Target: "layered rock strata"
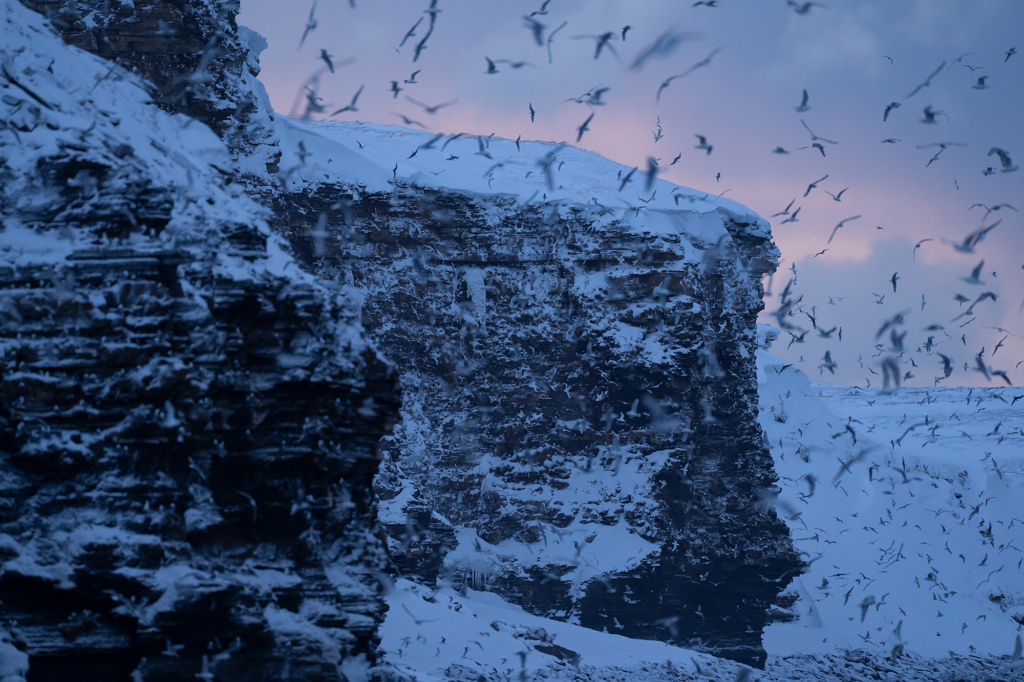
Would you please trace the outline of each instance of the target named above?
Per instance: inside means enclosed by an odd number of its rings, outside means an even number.
[[[236,24],[238,0],[162,0],[158,2],[111,2],[107,0],[21,0],[22,4],[48,18],[67,43],[107,59],[142,78],[141,84],[149,92],[154,104],[168,112],[184,114],[210,127],[225,141],[236,163],[262,170],[269,163],[272,170],[280,156],[277,140],[273,137],[274,115],[257,80],[260,69],[257,56],[267,46],[263,38]]]
[[[579,202],[432,187],[424,173],[397,177],[389,192],[325,180],[342,150],[306,140],[305,148],[320,150],[304,169],[321,176],[296,192],[267,192],[275,228],[286,235],[309,268],[360,291],[364,324],[402,371],[404,398],[401,422],[381,446],[386,458],[376,482],[391,551],[401,572],[429,584],[442,580],[495,591],[535,613],[633,637],[662,639],[760,665],[766,656],[759,640],[768,607],[799,565],[785,526],[770,507],[775,474],[757,422],[756,317],[762,306],[760,276],[775,269],[777,253],[764,220],[681,193],[665,207],[625,211]],[[425,145],[430,137],[384,127],[309,125],[334,142],[359,144],[387,160],[389,145]],[[617,186],[616,164],[567,148],[524,142],[522,156],[553,154],[573,168],[593,164]],[[496,140],[489,147],[494,159],[507,159],[497,147],[513,143]],[[565,187],[585,181],[561,175]]]
[[[35,13],[10,0],[2,0],[0,26],[0,355],[0,648],[5,674],[41,681],[133,679],[310,680],[364,679],[376,664],[377,625],[383,616],[378,581],[387,565],[386,548],[373,519],[371,481],[378,466],[377,443],[397,419],[397,375],[362,331],[358,307],[336,287],[304,273],[265,224],[266,213],[224,175],[233,163],[225,146],[204,124],[154,108],[142,81],[115,65],[64,44]]]

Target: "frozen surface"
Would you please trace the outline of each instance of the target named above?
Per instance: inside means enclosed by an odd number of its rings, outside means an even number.
[[[1020,502],[1024,487],[1024,437],[1021,432],[1024,401],[1012,406],[1013,389],[907,389],[891,392],[809,383],[805,375],[766,353],[762,359],[764,382],[760,384],[761,422],[770,440],[782,490],[778,511],[788,519],[798,548],[812,561],[807,573],[797,578],[789,590],[799,596],[793,609],[799,621],[773,624],[765,633],[766,648],[776,654],[824,652],[840,647],[873,649],[889,653],[897,641],[905,642],[905,650],[936,659],[950,652],[997,655],[1010,652],[1019,622],[1024,622],[1024,516]],[[901,641],[893,634],[902,621]],[[848,472],[841,466],[852,459]]]

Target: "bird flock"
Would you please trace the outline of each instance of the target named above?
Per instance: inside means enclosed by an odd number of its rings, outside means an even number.
[[[679,23],[669,23],[667,28],[625,24],[598,31],[572,30],[579,17],[561,18],[558,0],[547,0],[522,12],[519,25],[502,26],[526,53],[532,48],[541,51],[541,59],[499,57],[480,49],[478,75],[498,79],[511,72],[528,71],[540,80],[544,62],[558,68],[558,59],[570,52],[627,78],[638,78],[644,69],[662,71],[650,101],[655,106],[699,70],[711,70],[729,46],[723,43],[704,53],[704,57],[682,68],[673,65],[688,62],[684,56],[686,46],[708,40],[702,32],[680,28],[688,17],[684,10],[696,13],[722,12],[735,3],[718,0],[695,2],[679,10]],[[953,381],[966,384],[995,380],[1011,384],[1021,362],[1007,354],[1024,350],[1024,331],[1009,331],[1001,362],[992,357],[997,343],[970,342],[966,336],[972,329],[954,332],[978,319],[989,323],[975,326],[994,327],[1004,324],[1000,307],[984,304],[997,302],[1002,294],[992,283],[997,273],[988,278],[958,278],[966,285],[983,288],[988,281],[991,290],[955,292],[953,300],[926,299],[927,291],[920,291],[921,313],[943,314],[953,303],[980,317],[929,319],[896,345],[894,336],[871,338],[871,345],[852,354],[814,344],[819,369],[850,383],[855,370],[848,358],[858,353],[874,360],[890,353],[895,357],[856,367],[865,385],[899,385],[924,381],[942,382],[952,377],[947,368],[959,373]],[[359,117],[359,99],[371,88],[408,108],[391,107],[389,114],[406,126],[433,129],[432,121],[442,110],[456,112],[468,103],[461,98],[429,98],[413,92],[424,87],[423,74],[430,74],[431,50],[441,38],[437,27],[459,8],[442,6],[441,0],[427,0],[425,8],[410,11],[409,23],[395,34],[393,49],[410,64],[408,72],[378,85],[366,83],[354,84],[350,99],[335,107],[326,106],[317,90],[325,72],[333,73],[339,64],[325,48],[318,48],[323,66],[301,85],[304,106],[294,106],[292,114],[305,119],[328,117]],[[996,89],[1006,70],[1019,68],[1016,47],[1006,46],[999,49],[976,50],[943,61],[928,70],[902,98],[878,100],[879,119],[885,124],[902,124],[917,121],[923,135],[948,123],[953,102],[941,107],[925,99],[962,72],[977,80],[960,96],[967,97],[974,91]],[[826,185],[836,172],[830,170],[795,194],[783,210],[770,215],[779,229],[785,226],[791,233],[778,236],[787,241],[811,221],[818,223],[822,218],[808,215],[817,190],[827,196],[837,208],[853,203],[855,210],[830,226],[827,240],[809,253],[823,260],[841,258],[852,241],[867,239],[859,221],[871,212],[856,187]],[[925,252],[927,262],[947,257],[932,250],[945,244],[960,254],[978,254],[981,242],[996,226],[1005,231],[1015,228],[1004,221],[1018,210],[1015,196],[992,204],[976,202],[970,207],[971,215],[994,218],[954,243],[939,234],[919,240],[912,250],[908,269],[918,262],[918,251]],[[844,142],[824,124],[813,121],[815,94],[804,87],[792,107],[808,142],[800,146],[777,145],[771,151],[781,157],[808,151],[826,165]],[[571,130],[564,130],[569,143],[580,145],[592,143],[594,134],[608,135],[601,118],[617,92],[610,85],[600,84],[562,99],[562,104],[582,105],[588,108]],[[807,309],[824,301],[813,292],[798,293],[796,267],[777,309],[765,315],[800,345],[805,328],[799,323]],[[673,166],[681,167],[699,162],[683,150],[675,150],[667,159],[654,151],[636,170],[646,167],[645,189],[650,187],[655,177]],[[985,177],[1016,173],[1012,149],[992,145],[984,155],[989,163],[976,171]],[[944,156],[971,143],[961,140],[936,140],[913,145],[931,154],[922,164],[926,170],[942,163]],[[821,2],[779,2],[777,13],[790,13],[799,21],[809,21],[835,9]],[[520,117],[522,127],[556,117],[560,126],[565,113],[539,110],[528,92],[524,92]],[[704,132],[689,132],[692,151],[710,160],[719,145]],[[889,296],[869,286],[862,287],[863,295],[874,294],[874,304],[892,306],[904,275],[890,274],[891,288]],[[318,39],[317,2],[313,3],[298,41],[299,50]],[[663,125],[663,116],[657,115],[648,141],[656,149],[681,135]],[[635,175],[627,173],[619,191],[626,196],[640,188],[631,186]],[[458,156],[447,156],[434,173],[444,173],[444,164],[458,163]],[[902,145],[900,137],[885,137],[874,144]],[[897,64],[892,56],[880,54],[875,57],[888,67]],[[862,326],[864,313],[841,312]],[[815,324],[808,340],[823,340]],[[804,231],[796,237],[802,244],[813,238]],[[961,181],[953,177],[951,190],[958,193]],[[906,278],[902,286],[925,286]],[[722,182],[721,170],[712,176],[715,184]],[[879,355],[879,343],[887,343],[886,352]],[[493,134],[483,137],[488,150]],[[955,351],[950,346],[961,340],[961,347]],[[919,117],[907,115],[916,107]],[[928,302],[934,304],[932,310],[924,310]],[[943,357],[957,360],[948,365]],[[835,302],[847,296],[833,296]],[[888,228],[874,225],[879,232]],[[931,359],[916,357],[919,352]],[[410,149],[410,159],[418,150]],[[1018,302],[1024,311],[1024,300]]]
[[[1023,334],[1003,328],[997,303],[1005,296],[1021,296],[1021,291],[1002,292],[995,286],[1000,273],[984,264],[997,258],[986,253],[993,234],[1019,229],[1018,196],[994,203],[975,201],[966,212],[980,223],[952,240],[940,231],[918,240],[902,257],[905,263],[877,282],[863,282],[862,299],[878,307],[874,323],[855,318],[857,328],[869,327],[870,345],[854,351],[867,388],[897,389],[920,377],[936,386],[947,380],[962,384],[981,383],[1012,388],[1014,374],[1024,362],[1010,356],[1009,349]],[[541,59],[510,59],[480,52],[477,73],[488,78],[555,65],[560,52],[585,48],[588,59],[631,76],[646,69],[659,71],[660,83],[648,94],[655,107],[700,70],[713,69],[729,45],[717,45],[696,62],[681,61],[685,45],[706,40],[700,32],[685,30],[674,24],[656,31],[628,24],[592,31],[592,21],[575,33],[572,21],[558,18],[558,0],[547,0],[521,15],[521,25],[507,27],[510,33],[520,29],[523,46],[540,50]],[[370,87],[396,104],[403,102],[416,108],[389,111],[405,125],[431,130],[433,118],[443,110],[457,110],[465,100],[419,96],[420,74],[430,74],[429,55],[439,39],[435,31],[446,15],[438,0],[428,0],[427,7],[413,12],[408,28],[395,33],[395,51],[409,59],[409,72],[377,84],[358,84],[348,102],[335,109],[325,104],[318,90],[323,74],[334,73],[339,64],[325,48],[318,49],[324,66],[304,82],[293,115],[305,119],[358,115],[359,97]],[[844,336],[843,296],[799,289],[796,260],[767,283],[766,295],[776,299],[766,316],[782,335],[779,352],[800,354],[800,361],[775,366],[776,375],[804,359],[799,349],[812,340],[826,348],[815,362],[819,377],[835,378],[840,367],[838,347]],[[1021,69],[1016,47],[1008,45],[963,54],[935,65],[903,98],[878,98],[877,117],[881,125],[916,123],[923,137],[949,123],[959,108],[954,100],[940,106],[928,98],[936,92],[936,84],[967,72],[974,81],[955,96],[966,98],[996,88],[1010,69]],[[819,178],[795,188],[783,209],[769,216],[778,230],[810,219],[811,201],[826,194],[830,205],[853,206],[848,215],[829,227],[808,258],[827,260],[828,252],[841,248],[851,232],[862,229],[873,208],[858,198],[858,189],[846,183],[835,184],[836,171],[828,168]],[[865,446],[838,460],[839,470],[830,487],[839,490],[844,477],[867,467],[869,482],[884,468],[892,490],[931,475],[927,464],[897,458],[897,451],[919,434],[927,434],[920,447],[936,443],[949,426],[929,414],[920,422],[908,423],[902,435],[891,437],[885,456]],[[920,264],[918,255],[932,259],[946,258],[946,254],[972,257],[972,262],[954,275],[958,290],[946,306],[958,311],[949,317],[930,290],[913,290],[914,308],[890,308],[916,281],[909,273]],[[795,95],[791,108],[806,140],[806,145],[765,150],[781,157],[804,152],[827,164],[847,141],[824,123],[811,119],[816,94],[805,88]],[[616,178],[619,193],[639,192],[639,183],[632,185],[638,170],[645,179],[644,187],[649,193],[655,176],[690,158],[708,158],[724,144],[701,132],[688,132],[692,148],[659,156],[654,153]],[[588,107],[574,125],[563,133],[575,145],[587,144],[600,129],[603,113],[616,96],[615,88],[602,83],[562,99],[562,104]],[[1017,174],[1013,150],[995,144],[983,151],[987,163],[974,172],[985,178]],[[924,170],[939,166],[958,149],[970,146],[972,141],[939,139],[912,145],[928,154],[921,164]],[[778,10],[806,20],[833,9],[820,2],[778,2]],[[828,439],[851,438],[851,449],[871,430],[852,416]],[[524,128],[552,115],[524,93],[519,116]],[[963,514],[956,517],[963,526],[985,511],[986,499],[976,503],[963,491],[955,497]],[[865,594],[855,604],[861,624],[886,603],[886,595]],[[679,136],[656,113],[648,144],[660,145]],[[299,39],[299,49],[318,38],[315,1]],[[790,481],[807,487],[801,499],[806,502],[823,483],[819,474],[805,473]],[[1019,425],[998,423],[989,436],[1000,441],[1024,437]],[[906,644],[900,622],[884,638],[894,658]],[[732,3],[723,0],[700,0],[686,8],[694,12],[714,12]],[[1003,401],[1012,410],[1023,396],[989,392],[968,399]],[[783,437],[796,443],[795,457],[809,456],[815,449],[800,443],[799,427],[792,427]],[[978,326],[997,333],[992,343],[974,344],[966,335]],[[906,558],[898,544],[883,551],[880,565],[897,563]],[[841,585],[852,585],[843,602],[846,607],[854,590],[871,584],[869,575],[856,582],[844,574]],[[491,136],[477,135],[478,154],[491,158]],[[982,545],[995,549],[990,522],[979,531]],[[440,133],[426,144],[410,149],[409,159],[447,137]],[[871,141],[876,145],[903,145],[903,139],[893,136]],[[983,461],[1002,480],[1003,472],[990,454]],[[549,178],[556,157],[537,161]],[[898,64],[892,56],[879,54],[877,60],[889,68]],[[1020,667],[1020,637],[1010,665]],[[879,517],[881,525],[896,523],[892,508],[887,518]],[[450,153],[440,164],[459,163],[459,156]],[[960,180],[953,178],[947,191],[960,192]],[[475,137],[461,132],[448,135],[445,144],[459,137]],[[1016,312],[1024,312],[1024,301],[1013,301]],[[718,184],[723,176],[720,171],[707,180]],[[639,216],[646,206],[631,206]],[[977,566],[986,567],[987,553]],[[787,272],[787,282],[775,284]],[[955,412],[943,421],[957,420]],[[503,165],[499,157],[492,168]]]

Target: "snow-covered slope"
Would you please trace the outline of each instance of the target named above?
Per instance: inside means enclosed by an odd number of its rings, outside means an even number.
[[[786,590],[795,603],[776,612],[793,618],[779,620],[765,630],[766,670],[753,672],[751,680],[1021,680],[1024,670],[1007,668],[1024,616],[1024,519],[1019,502],[1024,492],[1024,440],[1021,433],[1023,400],[1012,405],[1013,390],[905,389],[888,393],[816,383],[763,350],[759,353],[761,417],[783,483],[777,505],[810,565]],[[527,676],[590,680],[736,679],[743,667],[700,654],[587,630],[533,616],[487,593],[426,588],[401,580],[387,599],[391,607],[381,633],[387,661],[420,679],[513,679],[525,669]],[[791,576],[765,575],[764,579],[788,582]]]
[[[709,195],[653,177],[648,186],[648,169],[623,166],[598,155],[564,143],[439,134],[403,127],[358,122],[300,121],[278,116],[275,121],[282,152],[279,181],[286,188],[310,188],[325,184],[347,184],[361,187],[370,192],[391,192],[394,180],[423,188],[474,194],[515,198],[518,204],[567,202],[571,204],[609,207],[616,219],[631,224],[643,224],[652,232],[675,229],[669,221],[657,218],[665,211],[697,215],[723,209],[756,226],[758,236],[768,236],[768,225],[751,210],[727,198]],[[711,230],[702,236],[706,241],[715,242],[716,234]]]

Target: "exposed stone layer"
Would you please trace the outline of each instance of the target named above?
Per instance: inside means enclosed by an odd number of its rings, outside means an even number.
[[[397,375],[366,338],[353,305],[338,289],[302,272],[265,224],[265,212],[218,171],[231,165],[226,148],[207,128],[154,107],[135,79],[112,64],[65,45],[33,13],[8,0],[0,0],[0,39],[5,67],[0,82],[0,436],[0,653],[31,681],[126,679],[134,671],[150,682],[208,676],[221,680],[334,680],[375,666],[377,629],[383,610],[377,582],[388,558],[373,516],[371,481],[378,466],[377,443],[398,417]]]
[[[382,446],[386,459],[376,483],[392,552],[401,570],[429,583],[441,578],[497,591],[533,612],[631,636],[662,639],[759,664],[765,660],[759,636],[782,584],[761,577],[786,575],[798,565],[785,526],[764,503],[776,478],[756,419],[755,318],[762,305],[760,276],[775,267],[776,251],[762,226],[723,210],[702,216],[679,211],[678,219],[691,225],[673,234],[645,234],[601,209],[563,204],[523,206],[509,199],[476,197],[400,185],[390,196],[320,185],[315,191],[271,196],[275,224],[310,266],[363,292],[363,322],[402,370],[404,397],[401,422]],[[635,561],[618,553],[638,551]],[[714,240],[703,242],[701,225]]]
[[[274,163],[279,157],[272,134],[273,115],[263,100],[255,78],[259,75],[258,52],[252,51],[247,39],[250,33],[239,29],[235,20],[239,6],[238,0],[163,0],[156,2],[112,2],[108,0],[21,0],[22,4],[48,17],[67,43],[109,60],[142,77],[156,105],[168,112],[184,114],[210,127],[222,137],[235,155],[258,155],[261,163]]]

